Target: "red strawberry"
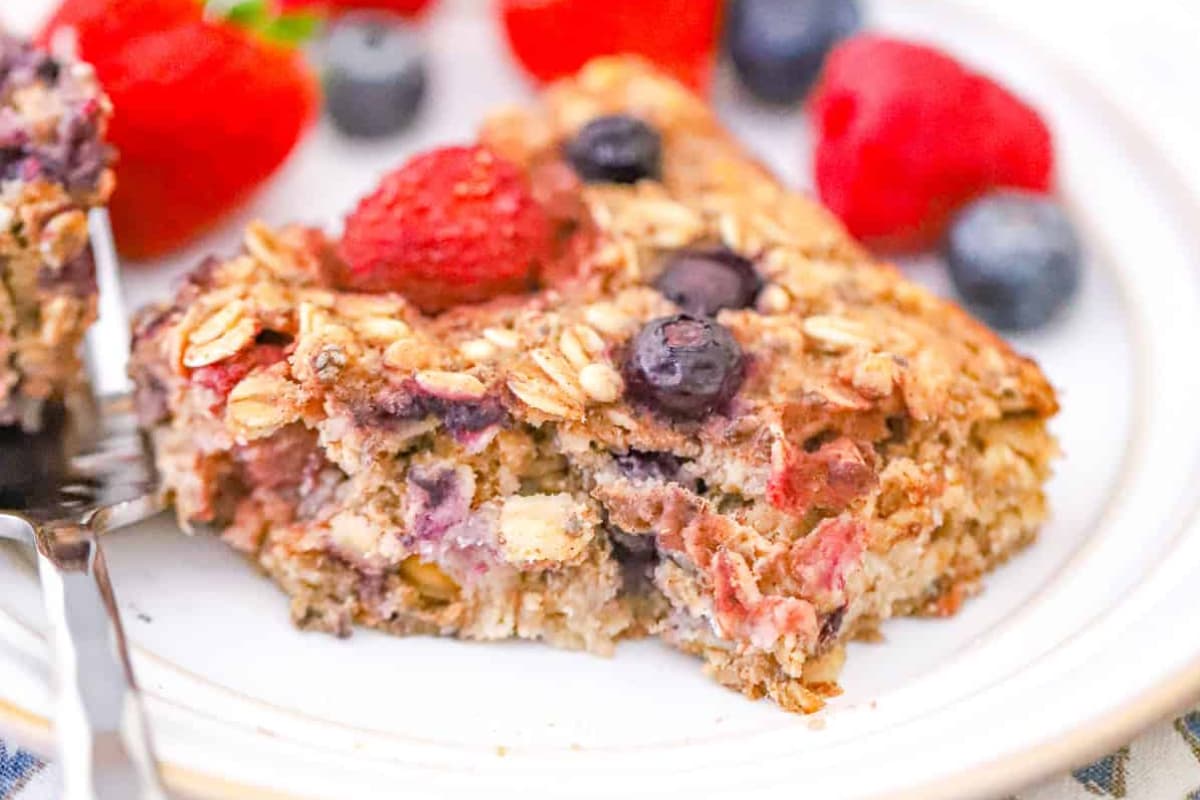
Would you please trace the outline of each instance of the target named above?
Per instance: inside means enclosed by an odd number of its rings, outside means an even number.
[[[94,63],[119,53],[118,44],[139,36],[153,33],[198,20],[202,17],[203,5],[195,0],[63,0],[43,28],[38,38],[41,44],[48,46],[52,33],[68,28],[73,30],[78,42],[79,52],[89,61]]]
[[[222,361],[195,369],[191,374],[191,380],[212,390],[223,402],[233,388],[254,369],[267,367],[280,361],[287,357],[287,351],[283,346],[272,344],[257,344]]]
[[[147,0],[68,0],[42,35],[49,38],[57,25],[70,25],[76,30],[83,59],[91,61],[115,109],[108,136],[120,153],[111,210],[118,246],[133,258],[157,255],[175,248],[221,219],[282,163],[316,113],[317,93],[314,77],[294,49],[266,41],[254,33],[222,21],[201,19],[199,4],[186,0],[193,7],[192,18],[184,18],[177,0],[166,0],[165,11]],[[140,22],[127,26],[109,13],[92,16],[105,3],[124,9],[135,4],[162,14],[163,25],[152,30]]]
[[[552,225],[544,208],[534,199],[527,179],[519,168],[483,147],[446,147],[419,155],[383,178],[373,193],[363,198],[347,220],[339,251],[348,268],[343,282],[350,288],[370,292],[400,291],[426,312],[434,313],[460,303],[478,302],[500,294],[525,291],[552,254]]]
[[[274,5],[281,10],[294,10],[311,9],[334,13],[362,9],[368,9],[390,11],[411,18],[420,17],[432,7],[436,0],[274,0]]]
[[[857,237],[884,249],[905,250],[928,246],[942,235],[950,215],[967,201],[995,187],[1015,187],[1047,192],[1052,181],[1053,153],[1050,131],[1036,111],[1003,87],[930,47],[873,35],[861,35],[844,41],[832,51],[812,101],[812,117],[817,136],[815,159],[816,182],[821,198]]]
[[[709,82],[716,48],[721,3],[717,0],[512,0],[497,0],[510,45],[518,60],[531,75],[542,82],[573,73],[594,56],[618,53],[640,54],[694,89],[704,89]]]

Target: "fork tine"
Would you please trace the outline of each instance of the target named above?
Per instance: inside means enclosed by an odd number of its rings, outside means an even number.
[[[130,335],[119,273],[119,265],[107,210],[101,207],[92,209],[88,215],[88,226],[96,268],[96,277],[99,294],[98,317],[88,333],[86,343],[89,369],[94,393],[100,397],[121,394],[128,391],[130,385],[127,372]]]

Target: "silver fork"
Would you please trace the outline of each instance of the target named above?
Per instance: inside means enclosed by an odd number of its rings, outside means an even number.
[[[45,429],[35,436],[13,431],[0,431],[0,535],[35,548],[42,591],[51,631],[55,679],[55,726],[66,800],[155,800],[165,798],[101,543],[101,533],[147,518],[162,509],[156,478],[138,432],[124,374],[127,357],[128,328],[120,299],[116,260],[106,213],[93,211],[89,223],[101,296],[100,317],[88,337],[89,363],[93,388],[102,394],[96,405],[94,418],[68,420],[60,411],[48,410]]]

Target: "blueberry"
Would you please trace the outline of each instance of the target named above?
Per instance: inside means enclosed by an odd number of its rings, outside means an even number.
[[[677,482],[681,468],[681,462],[677,457],[668,452],[642,451],[630,448],[627,452],[614,454],[617,467],[624,476],[633,480],[649,480],[665,482]]]
[[[712,249],[692,249],[679,251],[671,256],[665,269],[655,282],[655,287],[666,297],[687,313],[698,316],[713,316],[722,308],[738,309],[751,306],[761,286],[761,281],[751,261],[729,250],[716,248]]]
[[[643,178],[659,179],[661,172],[661,140],[658,132],[642,120],[627,115],[611,115],[597,118],[585,125],[566,146],[566,155],[573,168],[587,182],[634,183]]]
[[[951,223],[944,247],[944,253],[954,285],[970,309],[994,327],[1012,331],[1029,330],[1045,323],[1067,302],[1077,289],[1082,256],[1080,244],[1072,225],[1060,206],[1048,198],[1017,191],[1001,191],[974,201],[957,214]]]
[[[730,8],[727,25],[727,47],[738,77],[749,91],[762,100],[783,104],[794,103],[805,96],[815,81],[832,46],[858,28],[860,16],[856,0],[734,0]]]
[[[723,406],[736,392],[743,378],[743,357],[741,349],[728,330],[711,319],[682,314],[651,320],[640,330],[631,343],[625,367],[627,382],[631,394],[671,416],[688,419],[697,419]]]
[[[333,25],[325,46],[324,83],[326,108],[335,126],[346,135],[364,138],[379,138],[398,132],[414,120],[425,94],[426,76],[422,50],[418,36],[399,16],[390,13],[365,11],[344,15]]]

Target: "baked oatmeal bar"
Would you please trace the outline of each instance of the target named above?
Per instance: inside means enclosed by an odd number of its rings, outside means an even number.
[[[41,51],[28,42],[0,32],[0,425],[19,424],[30,429],[38,427],[45,403],[70,403],[84,388],[79,348],[84,332],[96,315],[96,286],[86,218],[88,209],[105,203],[113,186],[110,149],[102,141],[111,109],[87,65]]]
[[[480,142],[524,169],[533,188],[570,231],[570,263],[543,274],[537,289],[425,316],[398,293],[365,294],[336,289],[342,271],[330,238],[310,228],[249,226],[241,254],[202,263],[171,304],[145,310],[136,325],[133,378],[167,489],[184,524],[210,522],[284,589],[297,625],[348,635],[354,623],[390,631],[479,639],[528,638],[606,654],[621,637],[654,635],[701,658],[712,677],[753,697],[769,696],[786,710],[813,711],[833,691],[846,640],[870,635],[892,614],[952,614],[987,570],[1033,539],[1047,511],[1042,487],[1056,446],[1044,423],[1056,410],[1055,394],[1038,368],[956,307],[871,259],[818,204],[785,190],[723,132],[706,105],[638,60],[606,59],[549,88],[537,109],[500,112],[482,127]],[[582,126],[613,113],[640,118],[661,136],[661,180],[581,182],[563,159]],[[713,283],[688,283],[716,263],[740,278],[742,300],[699,310]],[[671,391],[682,358],[693,373]]]

